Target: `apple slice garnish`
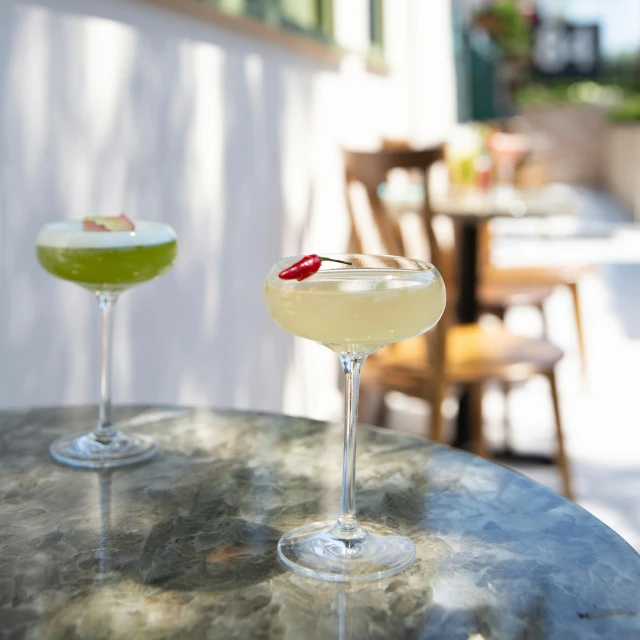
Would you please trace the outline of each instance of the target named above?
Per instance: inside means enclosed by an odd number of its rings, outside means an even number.
[[[96,216],[84,218],[82,222],[82,230],[92,232],[105,232],[128,231],[135,231],[135,224],[124,214],[118,215],[120,216],[104,217]]]

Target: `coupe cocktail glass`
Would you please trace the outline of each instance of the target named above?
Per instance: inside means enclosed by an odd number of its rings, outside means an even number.
[[[340,516],[337,521],[319,522],[302,526],[284,535],[278,543],[278,553],[283,562],[296,571],[317,578],[333,581],[365,581],[391,576],[409,566],[415,557],[415,547],[411,540],[383,526],[357,522],[355,502],[356,434],[360,372],[366,357],[383,346],[422,334],[434,326],[444,311],[446,296],[443,280],[433,265],[421,261],[398,257],[361,255],[328,256],[352,264],[346,265],[325,261],[317,273],[301,281],[279,279],[278,274],[301,258],[295,257],[280,260],[271,268],[265,284],[265,300],[269,313],[280,326],[293,334],[322,344],[338,354],[346,380],[345,405],[345,433]]]
[[[177,255],[177,242],[175,233],[169,225],[155,222],[135,221],[135,231],[90,232],[83,230],[81,221],[63,221],[46,224],[39,232],[36,244],[37,258],[43,268],[55,277],[74,282],[95,294],[99,303],[102,319],[101,354],[101,393],[98,422],[93,432],[78,436],[67,436],[54,441],[50,447],[51,456],[59,462],[76,467],[99,469],[110,468],[137,463],[152,457],[158,448],[155,442],[147,436],[119,433],[111,422],[111,373],[112,317],[115,304],[120,294],[131,286],[150,280],[166,272],[172,265]]]

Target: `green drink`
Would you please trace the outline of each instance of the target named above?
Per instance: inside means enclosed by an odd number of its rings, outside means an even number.
[[[66,221],[47,224],[40,230],[36,242],[36,255],[41,266],[53,276],[76,283],[96,295],[102,312],[101,385],[98,423],[93,432],[78,436],[65,436],[53,442],[49,451],[56,461],[76,467],[103,469],[138,463],[151,458],[157,451],[157,444],[147,435],[126,434],[117,431],[111,421],[111,378],[110,374],[112,321],[113,308],[120,294],[131,286],[153,279],[169,270],[177,256],[177,244],[175,232],[170,226],[154,222],[138,221],[134,223],[123,215],[109,218],[87,218],[83,222]]]
[[[134,232],[87,233],[82,231],[80,223],[63,222],[48,225],[42,230],[37,240],[36,253],[41,266],[51,274],[62,279],[72,281],[92,291],[121,291],[136,284],[155,278],[169,269],[177,256],[177,244],[174,233],[167,226],[149,222],[139,222]]]

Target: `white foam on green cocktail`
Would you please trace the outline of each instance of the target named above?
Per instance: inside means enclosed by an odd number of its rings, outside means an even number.
[[[44,225],[37,236],[36,245],[60,248],[119,248],[155,245],[176,241],[176,237],[171,227],[163,223],[148,221],[134,221],[135,231],[92,232],[82,231],[82,221],[59,221]]]
[[[304,281],[269,281],[265,286],[265,299],[268,310],[278,324],[295,335],[321,343],[337,352],[370,353],[383,346],[419,335],[434,326],[442,315],[446,299],[445,288],[436,272],[419,272],[388,269],[337,269],[318,273]]]

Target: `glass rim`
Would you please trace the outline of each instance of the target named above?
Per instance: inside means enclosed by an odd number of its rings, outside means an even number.
[[[408,268],[379,265],[366,266],[356,265],[348,265],[337,262],[330,262],[326,263],[330,270],[373,270],[388,269],[401,272],[412,273],[416,273],[432,271],[438,269],[432,263],[417,258],[387,254],[336,253],[321,254],[323,258],[332,258],[340,260],[351,258],[358,258],[388,260],[392,260],[408,265],[412,264],[420,268]],[[281,258],[274,263],[274,266],[280,269],[286,268],[310,254],[294,255]]]

